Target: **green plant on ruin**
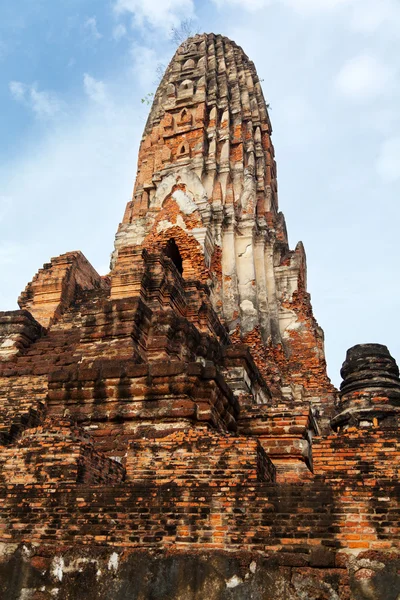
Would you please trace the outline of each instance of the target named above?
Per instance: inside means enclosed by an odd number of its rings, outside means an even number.
[[[150,105],[152,102],[154,96],[154,92],[150,92],[145,95],[145,96],[141,98],[141,103],[143,104]]]

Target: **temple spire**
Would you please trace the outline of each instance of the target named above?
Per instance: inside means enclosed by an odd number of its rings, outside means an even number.
[[[301,242],[293,251],[289,249],[284,217],[278,210],[276,166],[271,138],[272,129],[260,82],[254,65],[239,46],[222,35],[202,34],[190,38],[177,49],[156,92],[140,146],[137,175],[132,199],[128,204],[117,233],[112,261],[113,268],[121,249],[132,246],[150,250],[166,247],[173,239],[182,260],[182,274],[185,279],[197,279],[209,286],[213,306],[231,334],[246,342],[261,344],[264,348],[261,360],[266,374],[267,348],[273,345],[286,359],[293,354],[292,337],[306,327],[313,343],[306,346],[296,341],[300,361],[326,379],[322,333],[313,319],[306,287],[306,259]],[[301,380],[304,374],[296,373],[296,379]]]

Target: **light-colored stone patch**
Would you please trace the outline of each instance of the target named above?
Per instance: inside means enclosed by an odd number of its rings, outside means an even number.
[[[119,555],[115,552],[113,552],[110,556],[107,567],[108,569],[109,570],[113,572],[117,572],[119,564]]]
[[[177,203],[180,209],[183,213],[188,215],[192,213],[197,210],[197,206],[191,197],[187,193],[182,190],[178,189],[173,192],[172,197]]]
[[[15,340],[7,338],[1,345],[1,348],[5,348],[12,347],[14,345],[14,341]]]
[[[252,255],[252,244],[250,243],[248,243],[243,251],[239,253],[239,257],[246,258],[251,257]]]
[[[36,591],[34,588],[22,588],[18,600],[29,600],[33,598]]]
[[[240,307],[243,312],[247,314],[255,315],[258,313],[257,312],[253,304],[250,300],[244,300],[240,303]]]
[[[205,189],[200,179],[192,170],[188,169],[182,168],[166,176],[159,184],[150,205],[151,208],[161,208],[163,201],[171,192],[174,186],[178,184],[184,184],[188,192],[183,192],[191,201],[195,206],[195,210],[198,208],[202,212],[210,214],[210,207]],[[175,190],[172,195],[179,205],[179,200],[182,200],[182,196],[174,197],[179,190]],[[193,199],[188,196],[189,192]],[[188,204],[185,199],[185,204]]]
[[[119,236],[117,235],[115,244],[117,249],[120,247],[128,245],[138,245],[142,244],[143,240],[145,239],[148,227],[147,226],[147,220],[138,218],[134,222],[129,224],[126,228]]]
[[[297,329],[302,325],[299,321],[295,312],[287,309],[283,309],[279,311],[279,326],[281,334],[283,338],[290,338],[290,332]]]
[[[252,561],[250,564],[249,569],[252,574],[256,573],[257,565],[256,561]]]
[[[57,579],[61,582],[63,578],[65,563],[63,557],[57,556],[55,556],[52,562],[51,571],[51,573],[55,579]]]
[[[160,220],[157,224],[157,228],[156,226],[157,233],[159,233],[166,230],[176,226],[179,226],[182,230],[186,231],[187,230],[186,225],[182,217],[179,213],[176,218],[176,223],[171,223],[170,221],[166,220]]]
[[[230,579],[226,581],[226,587],[229,588],[234,588],[243,583],[243,580],[239,577],[236,575],[235,575],[230,578]]]
[[[18,544],[9,544],[2,542],[0,544],[0,562],[7,559],[7,558],[13,554],[18,547]]]

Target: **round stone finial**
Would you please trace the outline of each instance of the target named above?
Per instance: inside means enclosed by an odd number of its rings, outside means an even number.
[[[355,345],[347,351],[346,357],[341,370],[343,381],[340,387],[340,397],[337,408],[339,412],[332,421],[332,425],[335,429],[353,426],[361,427],[384,426],[388,427],[397,424],[397,420],[400,413],[400,387],[399,370],[396,362],[385,345],[372,343]]]
[[[346,358],[341,370],[341,375],[343,379],[341,386],[341,395],[357,389],[362,389],[366,387],[400,387],[399,370],[396,362],[385,345],[368,343],[355,345],[347,351]]]

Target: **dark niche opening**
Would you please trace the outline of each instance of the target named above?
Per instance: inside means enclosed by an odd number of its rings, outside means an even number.
[[[167,243],[164,249],[164,254],[170,258],[173,262],[177,269],[182,276],[183,273],[183,263],[182,258],[180,254],[179,249],[174,239],[172,237]]]

